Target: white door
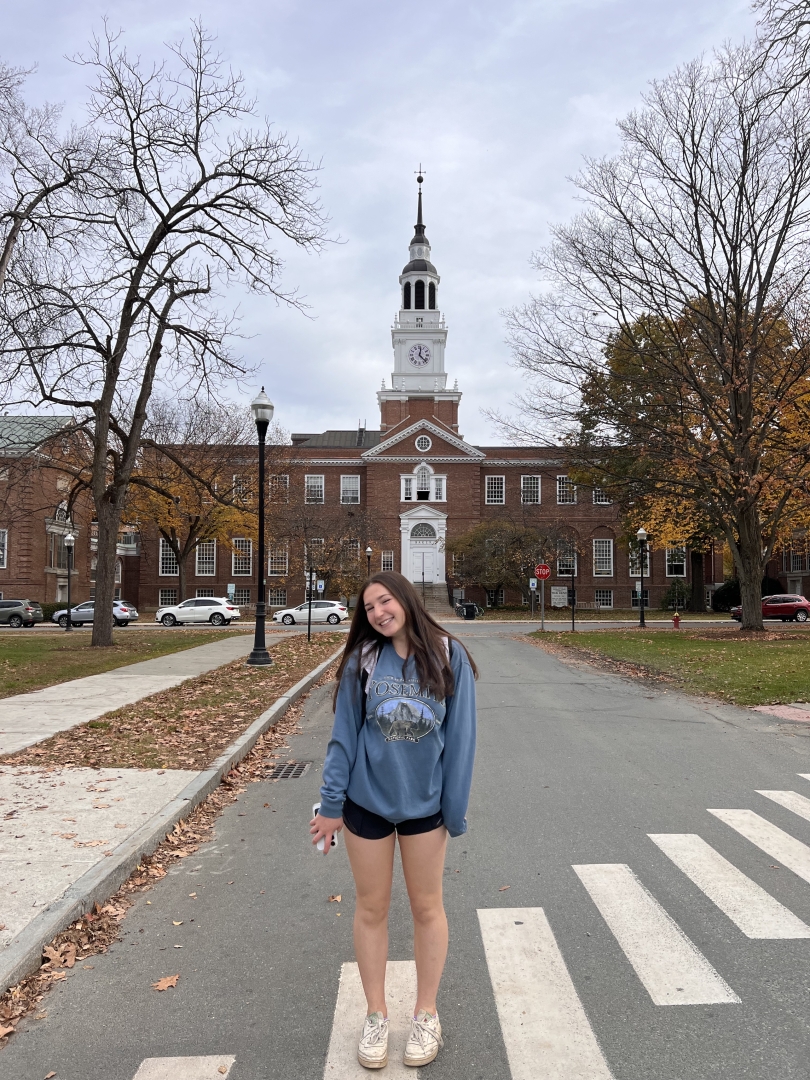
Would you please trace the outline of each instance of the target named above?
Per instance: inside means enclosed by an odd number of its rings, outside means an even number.
[[[429,547],[411,549],[411,579],[416,584],[433,582],[435,575],[435,547]]]

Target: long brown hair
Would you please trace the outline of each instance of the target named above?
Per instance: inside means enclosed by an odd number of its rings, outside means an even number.
[[[409,646],[409,655],[414,658],[420,689],[424,693],[432,693],[439,700],[444,700],[454,692],[454,677],[444,639],[448,639],[465,651],[475,677],[479,673],[465,646],[454,636],[442,628],[425,608],[413,584],[401,574],[393,571],[383,571],[368,578],[360,589],[344,652],[336,677],[333,706],[336,702],[342,676],[351,658],[355,655],[360,658],[366,645],[370,643],[376,646],[377,657],[390,639],[379,633],[370,624],[364,602],[365,591],[373,584],[379,584],[401,604],[405,614],[405,631]],[[358,680],[360,675],[360,668],[358,663]]]

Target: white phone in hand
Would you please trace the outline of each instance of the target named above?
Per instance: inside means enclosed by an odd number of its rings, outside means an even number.
[[[324,852],[325,842],[325,837],[321,837],[316,845],[316,849],[321,852]],[[333,833],[331,840],[330,850],[338,846],[338,833]],[[313,818],[318,814],[321,804],[319,803],[313,804],[312,813]]]

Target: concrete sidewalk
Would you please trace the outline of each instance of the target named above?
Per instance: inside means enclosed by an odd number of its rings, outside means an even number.
[[[97,718],[106,713],[224,665],[248,654],[252,649],[253,635],[244,634],[111,670],[107,672],[61,683],[35,692],[0,699],[0,755],[8,755],[41,741],[56,733]]]

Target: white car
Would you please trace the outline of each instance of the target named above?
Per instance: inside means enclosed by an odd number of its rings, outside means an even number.
[[[348,610],[342,603],[334,601],[317,600],[312,602],[312,622],[326,622],[332,624],[338,624],[351,616]],[[308,622],[308,612],[309,604],[305,603],[293,608],[278,610],[273,613],[273,621],[290,625]]]
[[[209,623],[215,626],[227,625],[233,620],[240,618],[240,610],[234,606],[228,598],[205,597],[186,600],[177,605],[160,607],[156,612],[155,620],[167,627],[184,624],[192,624]]]

